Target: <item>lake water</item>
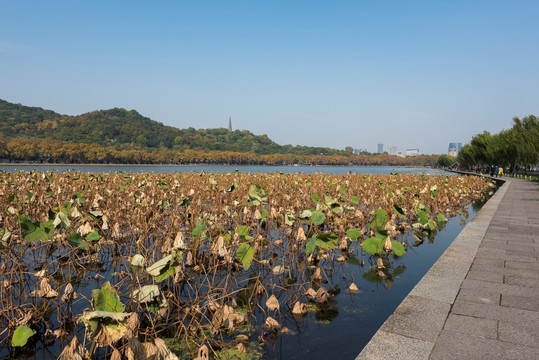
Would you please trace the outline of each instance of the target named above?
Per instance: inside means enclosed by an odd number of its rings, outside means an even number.
[[[387,174],[396,172],[404,174],[420,174],[424,173],[433,175],[437,174],[446,173],[442,170],[427,168],[405,167],[384,167],[362,166],[264,166],[260,165],[246,166],[222,165],[145,165],[141,166],[123,165],[64,165],[42,164],[0,164],[0,170],[9,171],[16,171],[20,170],[27,171],[35,170],[44,171],[70,171],[93,172],[117,172],[121,171],[133,173],[142,172],[168,173],[177,172],[201,171],[214,173],[219,172],[232,172],[236,171],[253,173],[260,172],[306,173],[322,173],[345,174],[350,172],[354,173]]]

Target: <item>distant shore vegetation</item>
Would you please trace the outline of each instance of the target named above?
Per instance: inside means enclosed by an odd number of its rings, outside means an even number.
[[[211,129],[180,129],[168,126],[143,116],[136,111],[119,108],[95,111],[75,116],[62,115],[50,110],[11,103],[0,99],[0,161],[10,162],[104,164],[195,164],[204,163],[213,164],[264,165],[307,164],[328,165],[405,166],[435,166],[439,155],[424,155],[404,158],[382,154],[363,153],[356,155],[349,146],[342,150],[320,147],[280,145],[271,140],[267,135],[256,135],[247,130]]]
[[[34,139],[16,138],[8,141],[0,138],[0,160],[7,162],[24,162],[58,164],[62,163],[71,164],[198,164],[206,163],[211,164],[254,165],[291,165],[296,164],[378,166],[435,166],[439,155],[424,155],[412,157],[402,158],[385,154],[367,155],[313,155],[275,154],[259,155],[248,152],[218,151],[209,151],[188,149],[181,151],[170,149],[156,149],[148,151],[136,149],[125,149],[121,150],[96,144],[70,143],[47,139]]]

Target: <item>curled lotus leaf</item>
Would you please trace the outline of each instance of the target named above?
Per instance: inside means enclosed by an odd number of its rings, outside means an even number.
[[[106,311],[85,311],[79,319],[89,328],[97,343],[101,346],[108,346],[128,336],[130,333],[127,323],[131,313],[122,313]]]
[[[258,184],[252,184],[250,187],[247,198],[247,203],[250,205],[259,205],[263,203],[267,202],[268,196],[268,194],[266,190],[261,188]]]
[[[281,275],[285,273],[286,269],[285,267],[281,265],[276,265],[272,270],[274,275]]]
[[[139,289],[134,290],[132,294],[132,298],[137,302],[152,311],[158,311],[167,307],[168,303],[166,298],[157,285],[146,285]]]
[[[141,255],[139,254],[137,254],[133,256],[131,260],[131,266],[136,267],[143,267],[145,262],[145,258]]]
[[[130,317],[131,313],[118,312],[104,311],[97,310],[95,311],[88,311],[83,314],[80,319],[82,321],[87,321],[95,319],[108,319],[116,321],[121,322]]]
[[[275,295],[270,296],[266,302],[266,307],[270,310],[279,310],[280,307],[279,302]]]
[[[301,303],[298,301],[297,301],[294,306],[292,312],[295,315],[302,315],[307,313],[307,310],[305,304]]]
[[[151,266],[146,269],[146,272],[152,276],[153,276],[156,281],[159,282],[164,280],[175,273],[176,268],[179,264],[182,258],[182,254],[179,252],[174,252],[169,255],[158,261]]]

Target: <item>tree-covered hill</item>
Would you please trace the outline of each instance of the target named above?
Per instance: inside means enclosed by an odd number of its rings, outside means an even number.
[[[317,147],[295,146],[288,145],[282,146],[274,142],[266,135],[256,135],[248,131],[235,130],[231,132],[224,128],[212,129],[180,129],[168,126],[143,116],[136,111],[119,108],[95,111],[75,116],[62,115],[50,110],[10,103],[0,99],[0,138],[9,139],[19,138],[34,139],[52,139],[69,143],[78,143],[93,144],[120,149],[136,149],[150,151],[158,149],[167,149],[181,151],[186,149],[208,151],[226,151],[252,153],[257,155],[276,154],[317,155],[321,153],[328,155],[347,155],[344,151],[333,149]]]

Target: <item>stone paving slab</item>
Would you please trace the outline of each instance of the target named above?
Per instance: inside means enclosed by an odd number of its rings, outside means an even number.
[[[394,313],[382,326],[356,359],[539,359],[539,184],[521,180],[512,179],[504,184],[484,206],[404,300]]]

